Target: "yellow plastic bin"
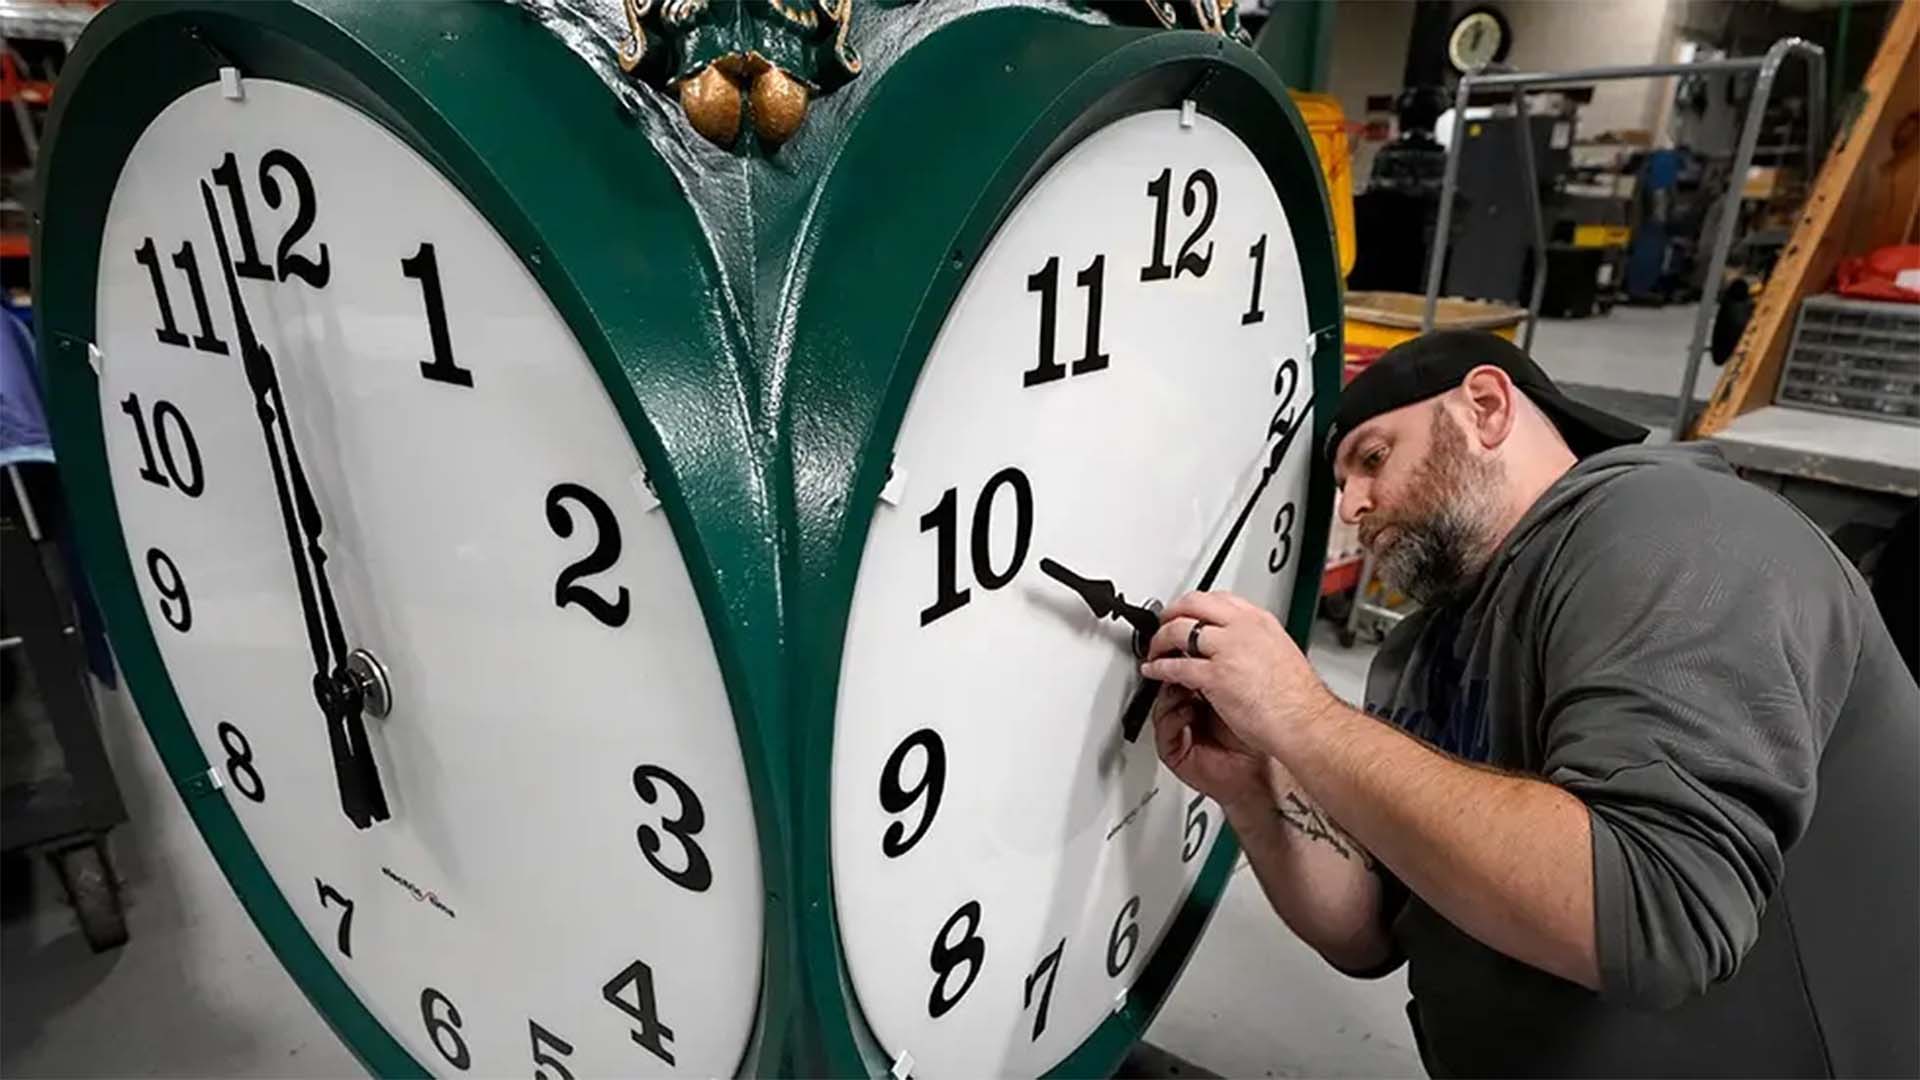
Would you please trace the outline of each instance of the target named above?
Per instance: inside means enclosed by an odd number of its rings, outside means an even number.
[[[1345,298],[1344,354],[1348,377],[1387,349],[1419,335],[1426,298],[1412,293],[1382,292],[1349,292]],[[1523,308],[1488,301],[1443,297],[1438,300],[1435,329],[1484,329],[1511,341],[1516,339],[1518,326],[1527,314]]]
[[[1351,269],[1357,254],[1353,199],[1352,162],[1344,113],[1337,99],[1329,95],[1298,91],[1288,92],[1304,121],[1318,157],[1326,184],[1335,231],[1340,268],[1343,279]]]

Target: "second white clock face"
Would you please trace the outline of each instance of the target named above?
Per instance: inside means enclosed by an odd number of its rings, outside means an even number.
[[[1451,30],[1448,43],[1449,59],[1457,71],[1464,72],[1477,71],[1497,59],[1504,44],[1506,32],[1500,20],[1492,13],[1485,11],[1475,11],[1461,18]]]
[[[1045,557],[1086,578],[1110,580],[1131,602],[1166,601],[1200,584],[1224,546],[1212,585],[1284,612],[1299,565],[1311,439],[1295,439],[1263,488],[1259,480],[1288,431],[1310,424],[1309,328],[1301,268],[1281,201],[1253,153],[1222,123],[1165,109],[1121,119],[1083,140],[1027,192],[978,262],[932,348],[896,439],[893,477],[868,533],[846,635],[836,718],[832,788],[833,881],[843,951],[860,1009],[886,1054],[911,1054],[916,1076],[1035,1074],[1064,1059],[1113,1011],[1158,945],[1220,833],[1221,813],[1158,764],[1150,731],[1128,744],[1120,719],[1139,679],[1127,627],[1095,618],[1079,597],[1038,569]],[[1248,501],[1254,504],[1234,543],[1224,543]]]
[[[348,105],[297,85],[249,79],[237,99],[210,85],[185,94],[156,118],[125,163],[105,227],[99,274],[100,413],[127,552],[172,686],[227,798],[282,895],[361,1001],[421,1065],[446,1075],[731,1074],[748,1044],[758,999],[763,899],[752,806],[728,701],[699,605],[666,518],[646,492],[636,450],[580,346],[512,251],[455,188],[401,141]],[[346,640],[383,660],[393,680],[393,715],[366,723],[391,819],[361,830],[345,816],[328,722],[315,703],[313,642],[296,571],[318,546]],[[291,442],[324,526],[315,546],[282,515]],[[262,399],[241,312],[277,374],[279,395]],[[216,228],[224,235],[241,301],[233,304]]]

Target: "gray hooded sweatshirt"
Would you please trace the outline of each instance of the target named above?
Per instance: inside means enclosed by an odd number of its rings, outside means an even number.
[[[1506,540],[1471,597],[1410,616],[1382,646],[1368,678],[1366,709],[1451,753],[1560,785],[1590,808],[1600,989],[1597,994],[1481,946],[1388,877],[1390,933],[1409,965],[1410,1013],[1425,1064],[1432,1075],[1920,1076],[1920,691],[1903,665],[1860,576],[1824,535],[1784,500],[1735,476],[1714,448],[1697,445],[1611,449],[1581,461],[1541,496]]]

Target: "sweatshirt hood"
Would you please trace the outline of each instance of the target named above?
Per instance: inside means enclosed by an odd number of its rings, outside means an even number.
[[[1717,446],[1702,442],[1660,444],[1655,446],[1635,445],[1617,447],[1582,458],[1546,490],[1516,524],[1489,565],[1485,581],[1489,581],[1539,534],[1559,527],[1567,511],[1600,488],[1616,482],[1638,470],[1651,467],[1698,468],[1730,475],[1734,472]]]

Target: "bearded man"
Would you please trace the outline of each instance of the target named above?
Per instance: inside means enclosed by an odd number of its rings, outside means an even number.
[[[1737,477],[1711,447],[1639,447],[1646,430],[1572,401],[1516,346],[1481,332],[1438,332],[1396,347],[1355,378],[1338,404],[1326,444],[1342,507],[1387,579],[1422,604],[1383,644],[1369,674],[1364,713],[1336,700],[1271,613],[1226,593],[1191,593],[1167,608],[1142,673],[1167,682],[1153,714],[1159,755],[1183,781],[1222,803],[1278,916],[1338,970],[1368,978],[1408,963],[1409,1019],[1431,1075],[1920,1076],[1920,695],[1858,573],[1817,528],[1778,497]]]

